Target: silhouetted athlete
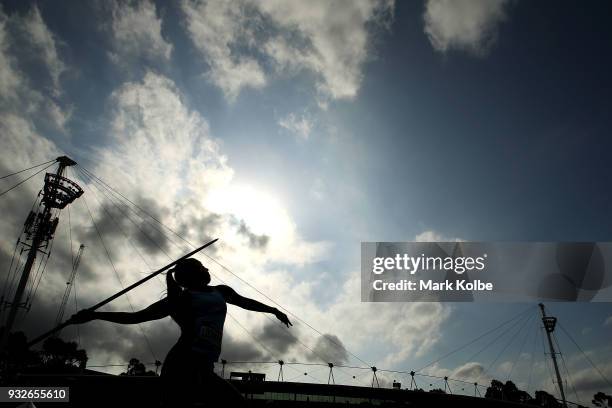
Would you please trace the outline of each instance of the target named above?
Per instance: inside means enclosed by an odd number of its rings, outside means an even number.
[[[181,328],[181,335],[178,341],[169,352],[163,364],[161,374],[166,390],[165,399],[168,404],[175,405],[179,402],[185,404],[197,401],[221,401],[240,405],[243,400],[239,392],[213,372],[214,363],[218,361],[221,350],[223,328],[227,309],[226,302],[248,310],[273,314],[288,327],[292,325],[287,316],[277,309],[237,294],[233,289],[226,285],[210,286],[210,275],[207,268],[194,258],[180,260],[173,269],[166,274],[167,288],[167,297],[140,311],[131,313],[117,312],[97,312],[86,310],[80,311],[71,318],[71,323],[80,324],[96,319],[123,324],[133,324],[160,319],[170,316]]]

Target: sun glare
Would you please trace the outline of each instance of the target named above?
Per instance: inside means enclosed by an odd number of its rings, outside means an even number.
[[[276,196],[264,190],[250,186],[232,186],[214,191],[209,195],[208,208],[213,211],[219,213],[227,213],[232,214],[240,220],[243,220],[252,232],[259,235],[265,234],[269,236],[277,238],[287,236],[292,227],[291,222],[285,210]]]

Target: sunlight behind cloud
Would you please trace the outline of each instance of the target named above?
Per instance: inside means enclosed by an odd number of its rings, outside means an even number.
[[[237,186],[232,185],[213,190],[208,197],[207,208],[216,213],[229,213],[234,215],[245,222],[255,234],[263,234],[279,238],[285,237],[290,233],[293,228],[291,220],[283,207],[274,195],[264,191],[258,187],[248,186]]]

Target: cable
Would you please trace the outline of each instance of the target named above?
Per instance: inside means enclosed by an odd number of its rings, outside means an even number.
[[[419,372],[428,367],[463,349],[495,331],[504,326],[510,322],[518,318],[532,309],[536,307],[532,305],[526,309],[522,312],[507,320],[503,322],[499,325],[490,330],[486,331],[469,342],[451,351],[437,359],[424,366],[414,372]]]
[[[244,331],[262,348],[271,356],[273,356],[277,353],[271,351],[268,347],[267,347],[258,339],[248,330],[233,316],[230,314],[228,314],[229,317],[233,319],[236,324]]]
[[[24,233],[26,228],[25,224],[24,224],[16,242],[8,273],[7,273],[4,285],[2,294],[2,298],[5,299],[5,302],[8,302],[7,298],[12,294],[13,290],[12,290],[17,272],[21,265],[21,257],[23,253],[23,247],[20,253],[18,261],[13,270],[14,261],[17,250],[21,242],[21,238]],[[35,198],[30,211],[32,213],[39,200],[40,192]],[[0,316],[4,311],[4,303],[0,307]]]
[[[77,298],[77,283],[76,285],[77,280],[77,276],[75,276],[75,279],[73,283],[74,303],[75,307],[75,315],[79,310]],[[81,339],[79,325],[74,325],[76,330],[76,334],[78,347],[81,347]]]
[[[143,230],[141,226],[136,223],[123,208],[115,202],[112,198],[96,185],[97,182],[92,178],[88,176],[79,168],[80,173],[84,176],[87,176],[92,183],[96,190],[100,193],[118,210],[142,233],[145,238],[146,238],[156,246],[170,259],[173,260],[166,251],[152,238]],[[94,196],[100,205],[121,231],[127,241],[150,271],[154,270],[149,264],[142,254],[130,239],[128,235],[113,215],[102,204],[101,199],[100,201],[94,193]],[[155,277],[165,289],[165,285],[161,280],[159,275]],[[93,191],[90,188],[89,191]]]
[[[285,382],[292,382],[297,379],[306,376],[313,378],[311,374],[313,374],[317,372],[319,372],[323,369],[329,367],[326,365],[321,365],[317,368],[309,372],[303,372],[305,373],[300,372],[300,374],[296,376],[290,378]],[[284,363],[287,364],[289,363]]]
[[[119,283],[122,289],[124,289],[124,286],[116,268],[113,262],[108,249],[104,241],[88,205],[87,204],[86,199],[83,195],[83,202],[92,221],[95,230],[100,240],[105,251],[110,264]],[[157,358],[149,340],[141,324],[137,324],[140,330],[154,359],[157,360]],[[128,295],[126,293],[126,299],[133,313],[135,310],[130,300]]]
[[[533,315],[529,315],[525,321],[521,326],[516,336],[511,337],[509,342],[507,342],[505,346],[499,352],[496,357],[491,363],[486,370],[485,370],[476,378],[475,382],[479,382],[478,381],[485,373],[489,371],[501,356],[505,350],[509,347],[520,334],[524,327],[527,326],[528,322],[530,322],[534,315],[532,314]]]
[[[464,364],[465,364],[472,361],[481,353],[487,349],[492,345],[496,343],[499,339],[503,337],[515,327],[522,322],[523,322],[524,315],[521,319],[517,320],[514,324],[507,328],[496,337],[488,343],[482,348],[465,361]],[[532,315],[527,315],[527,319],[528,318]]]
[[[513,359],[511,368],[507,376],[506,381],[510,380],[510,378],[514,370],[516,363],[520,360],[521,354],[522,351],[526,343],[530,333],[533,331],[527,330],[525,336],[525,337],[517,354],[515,359]],[[537,320],[536,318],[535,322],[536,328],[537,326]]]
[[[44,261],[44,264],[40,273],[38,276],[38,279],[36,283],[31,297],[30,304],[31,305],[34,299],[41,281],[43,275],[46,270],[46,268],[52,252],[54,243],[54,240],[51,240],[51,241],[47,255]],[[29,307],[27,310],[29,311]],[[41,263],[42,265],[42,260]]]
[[[35,296],[38,288],[42,279],[42,277],[45,271],[53,249],[54,243],[54,236],[50,240],[49,250],[48,251],[41,270],[40,265],[36,273],[34,280],[36,282],[35,287],[33,281],[33,290],[31,298],[32,303]],[[61,210],[57,210],[53,218],[59,218],[60,214],[61,214]],[[41,263],[42,265],[42,260]],[[39,273],[40,270],[40,275]]]
[[[13,298],[15,294],[15,290],[14,290],[17,279],[17,270],[19,270],[22,268],[23,262],[24,248],[22,247],[20,252],[19,255],[18,260],[10,281],[9,286],[8,296],[9,298]]]
[[[0,197],[7,193],[24,183],[26,182],[35,176],[53,165],[53,163],[52,163],[40,170],[26,178],[20,181],[19,182],[8,189],[0,193]]]
[[[540,330],[538,331],[540,335],[543,353],[544,362],[553,385],[554,387],[555,383],[552,369],[548,360],[546,357],[547,353],[546,352],[546,348],[544,340],[544,333],[541,332],[546,329],[542,326],[540,326]]]
[[[68,220],[68,228],[70,244],[71,256],[71,262],[74,269],[74,261],[75,263],[74,255],[72,233],[72,226],[71,217],[70,206],[67,206]],[[72,283],[72,290],[74,295],[75,315],[79,311],[78,307],[77,294],[77,276],[75,273]],[[76,336],[77,342],[77,346],[80,347],[81,345],[80,331],[79,328],[80,325],[74,325],[75,329]],[[69,168],[66,168],[66,173],[68,177],[69,174]]]
[[[74,268],[74,260],[75,262],[74,256],[73,241],[72,236],[71,217],[69,207],[71,206],[67,206],[68,214],[68,232],[70,244],[71,264]],[[69,173],[68,168],[66,168],[66,174],[68,177]]]
[[[137,247],[133,244],[128,235],[112,213],[107,209],[99,198],[94,194],[92,189],[88,189],[92,194],[99,205],[112,221],[126,239],[128,243],[140,258],[150,271],[153,271],[153,269],[148,263]],[[109,198],[105,196],[105,198]]]
[[[569,333],[561,324],[562,323],[558,323],[561,328],[563,331],[580,351],[591,365],[594,367],[601,377],[608,385],[612,387],[612,383],[604,375],[601,371],[593,362],[578,344]]]
[[[2,298],[2,304],[0,304],[0,314],[2,314],[4,310],[4,304],[6,292],[8,288],[9,277],[12,275],[15,256],[16,255],[20,240],[19,241],[19,237],[15,245],[8,272],[6,276],[1,298]],[[23,232],[19,235],[22,236]]]
[[[569,378],[569,383],[574,393],[577,402],[580,403],[580,399],[574,386],[574,382],[573,381],[570,373],[567,367],[563,353],[562,353],[560,345],[554,333],[552,333],[552,336],[555,343],[557,347],[558,353],[560,355],[563,367],[564,368],[567,375],[568,380]],[[567,380],[566,383],[567,385]]]
[[[195,246],[176,232],[164,224],[158,219],[149,213],[141,207],[110,186],[105,182],[94,174],[82,166],[78,166],[83,170],[92,177],[98,180],[110,190],[114,192],[120,196],[142,212],[151,218],[159,224],[171,232],[176,236],[192,247],[196,247]]]
[[[0,177],[0,180],[3,179],[7,178],[32,169],[42,166],[46,164],[53,163],[57,161],[57,159],[54,159],[49,161],[30,167],[13,173]]]
[[[533,338],[534,340],[532,344],[531,355],[531,361],[528,379],[527,388],[526,390],[528,393],[531,386],[531,384],[533,369],[535,361],[535,352],[537,341],[538,336],[539,334],[538,321],[536,318],[535,323],[535,325],[533,334]]]

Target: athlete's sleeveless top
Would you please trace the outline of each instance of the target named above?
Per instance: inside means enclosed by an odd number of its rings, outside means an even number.
[[[224,323],[226,316],[227,308],[225,300],[222,294],[214,287],[209,291],[192,291],[186,290],[183,295],[189,298],[191,310],[191,316],[193,316],[193,341],[190,348],[208,361],[217,361],[221,352],[222,339]]]

